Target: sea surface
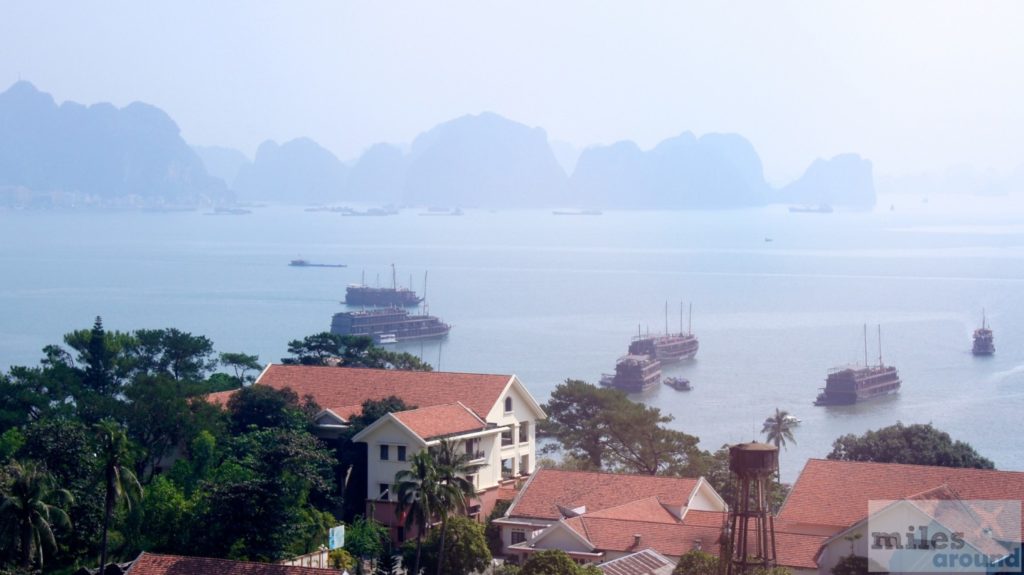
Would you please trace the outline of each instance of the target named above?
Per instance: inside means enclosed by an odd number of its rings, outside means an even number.
[[[201,213],[71,213],[0,211],[0,369],[38,363],[43,345],[59,342],[64,332],[89,327],[99,314],[109,330],[173,327],[212,338],[218,350],[258,354],[262,362],[280,361],[290,340],[328,329],[348,283],[392,284],[391,263],[396,264],[398,284],[423,292],[426,273],[429,311],[455,326],[445,341],[395,346],[418,355],[443,370],[516,374],[541,402],[567,377],[595,382],[610,371],[635,333],[680,328],[680,302],[693,303],[692,328],[702,344],[696,359],[665,367],[665,374],[689,377],[695,390],[681,393],[664,386],[638,399],[674,416],[672,426],[700,437],[704,449],[759,438],[763,420],[779,407],[804,420],[781,458],[783,479],[794,480],[807,458],[827,456],[836,437],[894,424],[930,423],[969,443],[1003,469],[1024,470],[1024,451],[1019,446],[1020,418],[1024,405],[1024,198],[930,198],[896,196],[882,199],[876,211],[794,215],[782,207],[727,211],[607,212],[598,216],[557,216],[548,211],[493,211],[464,209],[464,215],[424,217],[414,208],[386,217],[351,217],[293,207],[266,207],[242,216],[212,216]],[[899,395],[851,407],[814,407],[812,403],[830,367],[865,361],[863,324],[868,324],[868,362],[878,362],[877,326],[881,324],[881,360],[898,368],[904,384]],[[972,330],[979,325],[983,307],[995,332],[996,356],[976,359],[970,352]],[[298,256],[314,262],[347,264],[348,268],[297,268],[286,265]]]

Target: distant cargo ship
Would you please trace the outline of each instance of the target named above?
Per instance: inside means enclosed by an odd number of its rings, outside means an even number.
[[[794,206],[789,207],[789,212],[794,213],[833,213],[833,208],[828,204],[820,204],[816,205]]]
[[[432,315],[411,315],[404,309],[397,307],[387,307],[356,311],[335,313],[332,318],[331,332],[340,335],[355,335],[370,336],[378,343],[393,343],[421,339],[441,338],[449,333],[451,326]]]
[[[314,263],[304,259],[295,259],[290,261],[289,266],[298,267],[320,267],[343,268],[348,266],[345,264],[332,264]]]
[[[648,355],[626,355],[617,361],[615,374],[604,374],[600,380],[601,386],[613,387],[629,393],[640,393],[648,391],[658,386],[661,379],[661,365],[659,361]]]
[[[974,331],[973,338],[973,346],[972,351],[973,355],[991,355],[995,352],[993,332],[986,324],[985,314],[983,309],[982,326]]]
[[[897,393],[902,385],[895,366],[884,366],[881,356],[880,327],[879,331],[879,364],[875,366],[867,366],[867,336],[865,327],[865,366],[848,366],[834,368],[830,370],[826,379],[826,385],[814,403],[819,406],[832,405],[849,405],[892,394]]]

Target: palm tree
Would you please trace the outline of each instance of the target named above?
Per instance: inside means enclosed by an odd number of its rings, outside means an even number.
[[[400,518],[404,512],[404,525],[407,530],[415,524],[417,528],[416,547],[416,557],[412,573],[418,575],[420,562],[422,537],[430,522],[438,503],[437,472],[433,458],[428,450],[423,450],[412,457],[410,469],[402,470],[396,473],[394,489],[397,495],[396,513]]]
[[[112,420],[106,419],[94,425],[99,437],[100,445],[100,455],[104,472],[105,498],[105,511],[102,535],[100,566],[100,575],[104,575],[107,563],[108,539],[109,524],[116,506],[123,501],[130,510],[132,501],[141,499],[142,489],[128,462],[130,458],[130,444],[124,429]]]
[[[456,443],[444,439],[431,452],[434,459],[437,478],[437,507],[435,511],[440,517],[441,523],[440,544],[438,554],[437,574],[442,575],[445,553],[445,545],[448,515],[453,512],[465,512],[468,507],[468,500],[476,494],[474,485],[465,477],[478,467],[469,464],[470,456],[463,451],[458,451]]]
[[[773,444],[778,448],[785,448],[787,441],[796,443],[793,432],[795,425],[794,419],[787,411],[776,408],[775,414],[767,419],[764,423],[762,433],[765,434],[768,442]]]
[[[44,557],[43,552],[44,546],[54,551],[57,544],[51,527],[58,526],[70,529],[71,525],[67,513],[57,505],[70,505],[74,499],[67,490],[55,488],[53,477],[35,464],[14,462],[10,468],[13,478],[9,493],[5,494],[0,502],[0,514],[3,518],[5,532],[20,545],[20,566],[27,571],[31,566],[34,546],[38,553],[39,566],[43,567]]]

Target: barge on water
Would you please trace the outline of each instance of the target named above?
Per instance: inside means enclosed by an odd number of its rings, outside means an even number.
[[[984,310],[983,311],[981,327],[975,330],[973,334],[973,341],[972,354],[978,356],[993,355],[995,351],[993,332],[987,325]]]
[[[841,366],[829,370],[825,386],[813,404],[820,406],[835,405],[849,405],[897,393],[902,385],[896,367],[883,365],[881,354],[881,332],[879,326],[879,352],[878,365],[872,366],[867,365],[867,331],[865,325],[865,366]]]
[[[365,281],[359,284],[351,284],[347,286],[344,304],[348,306],[371,307],[415,307],[425,299],[419,296],[411,289],[397,286],[396,272],[394,264],[392,264],[392,287],[372,287],[365,285]]]
[[[603,374],[600,382],[602,386],[616,388],[628,393],[642,393],[655,388],[659,385],[661,378],[661,362],[649,355],[627,355],[620,358],[616,364],[616,370],[614,374]]]
[[[342,335],[351,335],[370,336],[378,343],[394,343],[413,340],[440,338],[445,337],[452,327],[435,316],[424,314],[412,315],[407,311],[399,307],[387,307],[356,311],[334,313],[331,324],[331,333]]]
[[[668,329],[668,304],[666,301],[665,310],[665,333],[656,335],[644,335],[639,333],[632,340],[629,346],[629,355],[648,355],[663,363],[692,359],[697,353],[699,349],[699,342],[697,338],[692,332],[692,303],[689,307],[689,316],[687,331],[683,331],[682,302],[680,306],[680,328],[678,333],[670,333]]]

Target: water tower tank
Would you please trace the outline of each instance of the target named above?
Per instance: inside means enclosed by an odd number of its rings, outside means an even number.
[[[732,445],[729,450],[730,456],[730,471],[741,478],[767,477],[775,474],[778,468],[778,448],[770,444],[755,442]]]

